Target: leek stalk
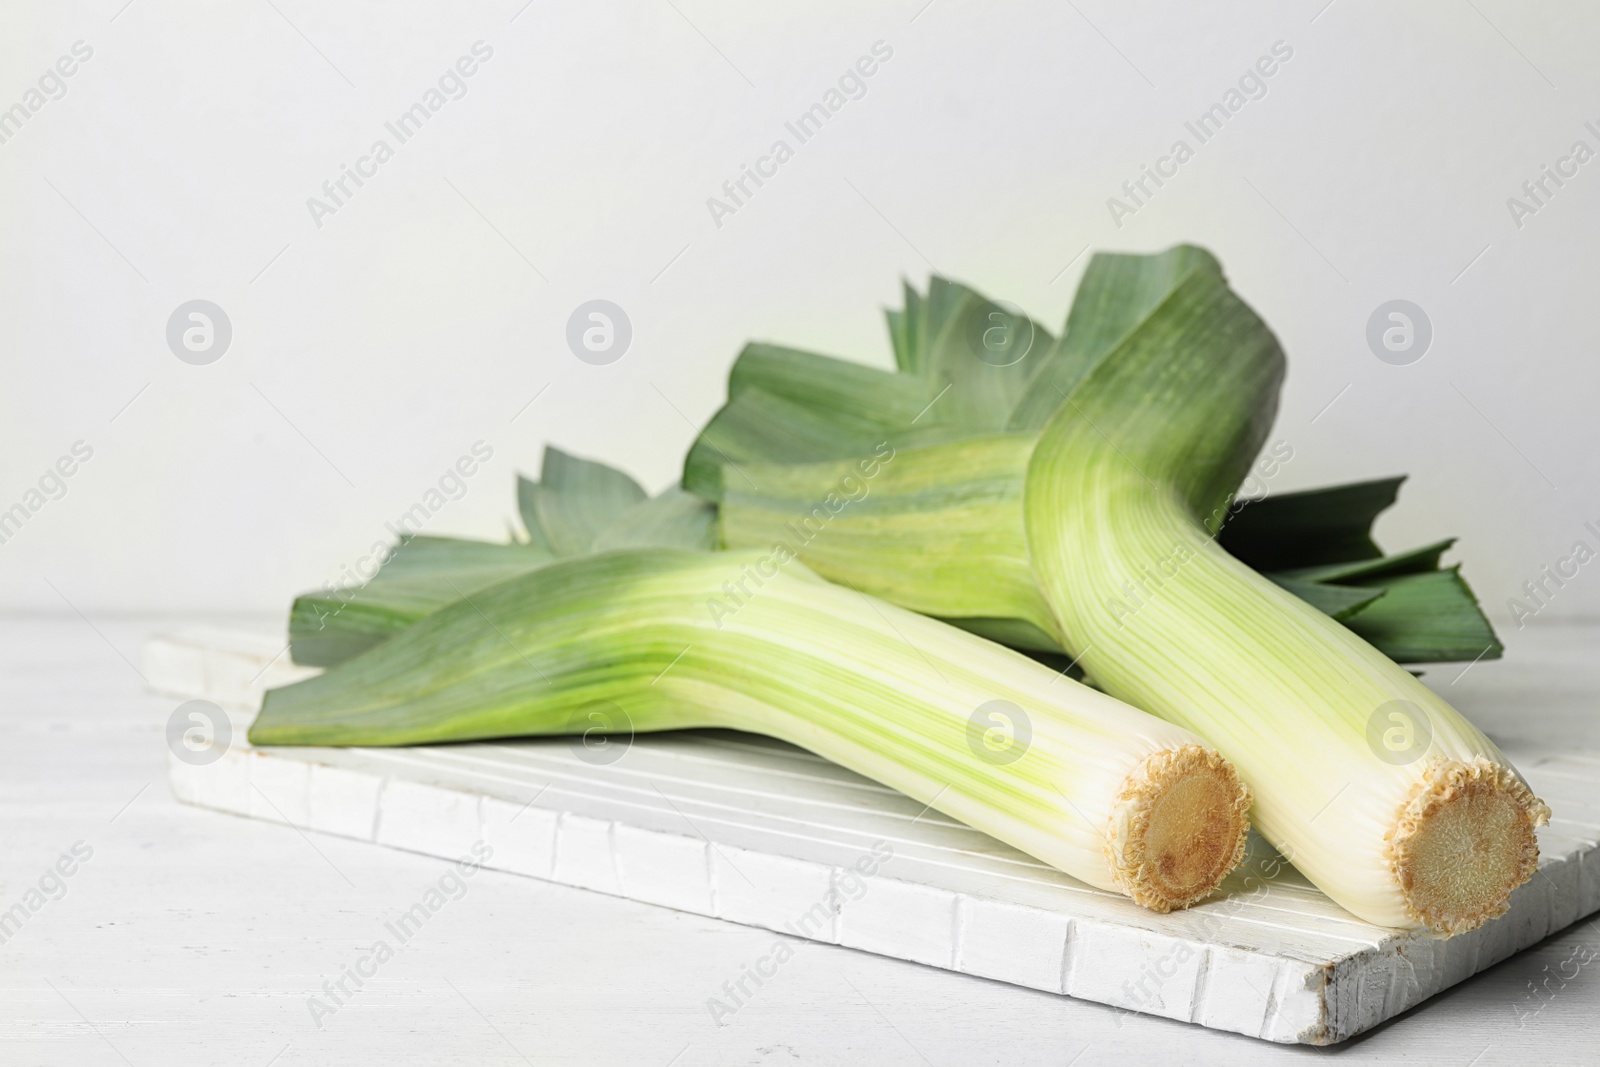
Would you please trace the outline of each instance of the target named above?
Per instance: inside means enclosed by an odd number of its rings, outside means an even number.
[[[982,638],[821,580],[785,553],[709,553],[670,549],[628,549],[566,559],[476,591],[318,676],[269,693],[249,735],[255,745],[395,745],[607,730],[624,733],[713,726],[760,732],[804,746],[1012,845],[1083,881],[1161,911],[1187,906],[1209,894],[1243,855],[1249,797],[1234,768],[1185,729],[1155,718]]]
[[[1352,632],[1225,553],[1205,524],[1249,468],[1266,437],[1283,371],[1282,355],[1270,333],[1212,271],[1200,271],[1174,289],[1166,316],[1129,334],[1082,382],[1045,427],[1029,462],[1024,520],[1033,568],[1060,631],[1105,689],[1195,730],[1229,754],[1257,794],[1256,824],[1308,878],[1357,916],[1388,926],[1424,925],[1446,935],[1472,928],[1506,911],[1511,890],[1531,878],[1539,856],[1533,828],[1549,815],[1493,743],[1433,691]],[[1116,596],[1127,581],[1141,582],[1149,592],[1131,609]],[[1398,727],[1394,745],[1372,743]]]

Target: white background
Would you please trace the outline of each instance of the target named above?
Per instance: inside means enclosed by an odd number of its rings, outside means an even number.
[[[479,439],[496,457],[429,525],[429,532],[501,536],[513,514],[513,472],[535,472],[544,442],[626,466],[654,491],[673,481],[694,431],[722,402],[726,370],[744,340],[757,338],[887,364],[881,308],[936,267],[1059,327],[1090,248],[1146,251],[1187,240],[1208,246],[1281,337],[1292,365],[1276,435],[1296,450],[1274,489],[1408,472],[1414,476],[1379,536],[1392,549],[1455,533],[1468,576],[1503,630],[1507,599],[1600,519],[1593,449],[1599,161],[1589,164],[1519,229],[1505,201],[1596,125],[1600,10],[1491,0],[1427,3],[991,4],[945,0],[880,3],[391,3],[7,2],[0,10],[0,108],[12,105],[80,39],[94,55],[0,150],[0,509],[11,506],[80,438],[95,457],[0,550],[0,599],[13,610],[283,610],[293,594],[335,578]],[[1252,102],[1136,215],[1115,226],[1105,201],[1159,156],[1277,40],[1294,52]],[[305,204],[447,69],[481,39],[494,57],[320,229]],[[760,154],[878,40],[894,58],[734,216],[715,226],[705,200]],[[1432,350],[1410,367],[1380,363],[1363,340],[1369,313],[1392,297],[1416,301],[1434,322]],[[624,359],[599,368],[576,360],[563,339],[568,314],[593,297],[625,307],[635,334]],[[216,301],[232,319],[232,347],[209,367],[180,363],[163,337],[170,313],[195,297]],[[1560,591],[1543,618],[1597,613],[1598,564]]]

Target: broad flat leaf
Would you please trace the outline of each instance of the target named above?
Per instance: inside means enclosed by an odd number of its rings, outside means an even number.
[[[1334,619],[1342,621],[1384,595],[1385,589],[1335,585],[1287,577],[1283,575],[1271,574],[1270,578],[1280,587],[1293,594]]]
[[[933,394],[926,381],[827,356],[761,343],[752,343],[746,346],[730,372],[729,395],[733,397],[748,389],[756,389],[806,406],[835,412],[842,417],[887,426],[907,425],[925,408]]]
[[[1213,255],[1194,246],[1179,246],[1157,255],[1095,254],[1088,266],[1073,301],[1059,350],[1038,366],[1026,397],[1011,415],[1011,429],[1039,430],[1074,387],[1105,355],[1143,323],[1152,317],[1193,272],[1206,272],[1221,280],[1222,270]]]
[[[466,577],[476,570],[491,572],[549,561],[554,555],[540,546],[529,544],[502,544],[462,538],[416,535],[405,538],[391,555],[372,582],[389,581],[427,576],[445,572]]]
[[[1382,556],[1376,559],[1334,564],[1285,572],[1286,576],[1309,581],[1343,583],[1358,582],[1372,585],[1372,580],[1440,570],[1442,554],[1456,542],[1451,538],[1402,553]]]
[[[1119,341],[1152,316],[1188,280],[1201,273],[1221,281],[1220,267],[1209,253],[1190,245],[1152,256],[1095,255],[1087,272],[1061,342],[1036,321],[959,283],[933,276],[926,297],[905,286],[905,309],[886,313],[899,374],[771,344],[747,345],[730,371],[728,403],[709,421],[686,459],[683,488],[715,501],[730,487],[761,491],[742,468],[747,464],[813,463],[859,457],[884,440],[901,450],[1005,430],[1037,431],[1074,384]]]
[[[323,591],[299,596],[292,605],[289,629],[291,658],[298,664],[324,667],[344,660],[408,627],[411,623],[466,594],[545,565],[556,559],[551,552],[534,545],[488,543],[462,539],[416,536],[404,540],[372,579],[360,587]]]
[[[1344,624],[1400,663],[1426,663],[1498,658],[1504,649],[1456,566],[1443,570],[1399,577],[1383,584],[1384,595],[1346,620]]]
[[[550,552],[555,553],[538,520],[536,503],[539,490],[539,483],[519,474],[517,478],[517,499],[518,509],[525,530],[531,543]]]
[[[1275,561],[1290,561],[1290,568],[1266,571],[1266,576],[1335,617],[1398,663],[1441,662],[1500,657],[1501,647],[1493,628],[1456,567],[1441,569],[1441,557],[1455,542],[1450,538],[1398,554],[1382,555],[1369,531],[1376,516],[1395,501],[1403,476],[1265,498],[1240,510],[1222,531],[1221,545],[1250,565],[1260,568]],[[1381,591],[1382,597],[1349,607],[1345,600]],[[1321,560],[1320,565],[1304,565],[1309,560]],[[1291,588],[1304,583],[1312,589]]]
[[[715,505],[673,486],[656,497],[642,501],[625,511],[595,539],[595,551],[642,547],[676,547],[709,551],[716,548]]]
[[[552,447],[546,447],[541,477],[534,495],[534,513],[546,539],[560,557],[590,552],[597,537],[624,512],[647,497],[645,491],[626,473],[601,463],[573,456]]]
[[[754,387],[744,388],[727,403],[698,437],[686,461],[683,488],[707,499],[720,500],[729,487],[758,488],[745,468],[755,464],[775,462],[818,462],[866,455],[896,432],[894,424],[884,421],[852,417],[821,405],[813,406]]]
[[[1004,431],[1037,366],[1053,358],[1056,339],[1038,323],[962,285],[935,276],[930,282],[928,299],[919,305],[922,320],[915,329],[915,343],[920,349],[911,359],[933,394],[948,388],[948,396],[929,414],[934,422],[957,425],[972,433]]]
[[[1237,558],[1262,572],[1297,570],[1382,557],[1382,552],[1371,538],[1371,526],[1378,515],[1394,503],[1405,475],[1353,484],[1273,495],[1249,502],[1234,513],[1222,531],[1219,544]]]
[[[502,544],[446,537],[416,536],[406,538],[372,579],[361,586],[310,593],[295,599],[290,618],[291,657],[301,665],[331,666],[371,648],[462,597],[545,566],[561,558],[549,542],[537,505],[542,498],[548,509],[553,496],[594,522],[611,504],[582,510],[596,498],[633,498],[636,483],[618,470],[547,449],[544,473],[561,490],[548,493],[544,484],[518,476],[518,501],[531,542]],[[639,498],[625,505],[595,534],[581,554],[631,547],[665,547],[706,550],[715,548],[715,507],[675,486],[654,499]]]
[[[715,414],[692,447],[685,464],[683,488],[717,501],[730,488],[760,491],[744,467],[760,463],[811,463],[860,457],[885,441],[899,448],[959,439],[972,434],[1003,431],[1040,363],[1052,358],[1058,342],[1044,327],[959,284],[934,277],[926,300],[908,288],[908,311],[888,313],[901,373],[887,372],[856,363],[769,344],[753,343],[744,348],[729,374],[729,402]]]
[[[891,343],[897,368],[909,377],[922,377],[922,364],[926,350],[921,341],[921,294],[907,282],[902,282],[904,309],[885,311],[891,339]]]

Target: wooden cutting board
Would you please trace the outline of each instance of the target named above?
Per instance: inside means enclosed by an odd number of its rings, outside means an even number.
[[[1278,1042],[1332,1044],[1376,1025],[1600,909],[1600,754],[1526,750],[1509,753],[1557,815],[1540,833],[1540,874],[1516,893],[1508,916],[1450,941],[1365,924],[1327,899],[1253,834],[1247,861],[1208,903],[1163,917],[1084,884],[904,796],[785,743],[723,730],[647,735],[587,748],[578,740],[548,739],[387,749],[251,748],[243,737],[264,690],[311,673],[291,666],[279,639],[210,629],[155,639],[144,648],[144,674],[159,693],[213,705],[180,706],[169,734],[171,789],[183,802],[543,879],[772,930],[775,944],[725,993],[730,1014],[799,937],[821,941]]]

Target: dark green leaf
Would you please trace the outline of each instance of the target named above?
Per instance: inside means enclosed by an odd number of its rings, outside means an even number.
[[[1395,502],[1403,476],[1312,490],[1279,494],[1239,503],[1218,539],[1221,546],[1247,565],[1264,572],[1286,571],[1380,558],[1383,554],[1371,538],[1371,526],[1378,515]]]
[[[1367,606],[1384,595],[1384,589],[1333,585],[1269,574],[1269,578],[1276,584],[1336,620],[1344,621],[1352,614]]]
[[[1499,658],[1503,648],[1457,568],[1395,578],[1383,584],[1385,595],[1345,620],[1345,625],[1399,663],[1426,663]]]
[[[1375,559],[1308,568],[1286,572],[1288,577],[1309,581],[1319,582],[1372,584],[1372,580],[1439,570],[1442,555],[1454,544],[1455,539],[1451,538],[1399,554],[1388,555]]]

